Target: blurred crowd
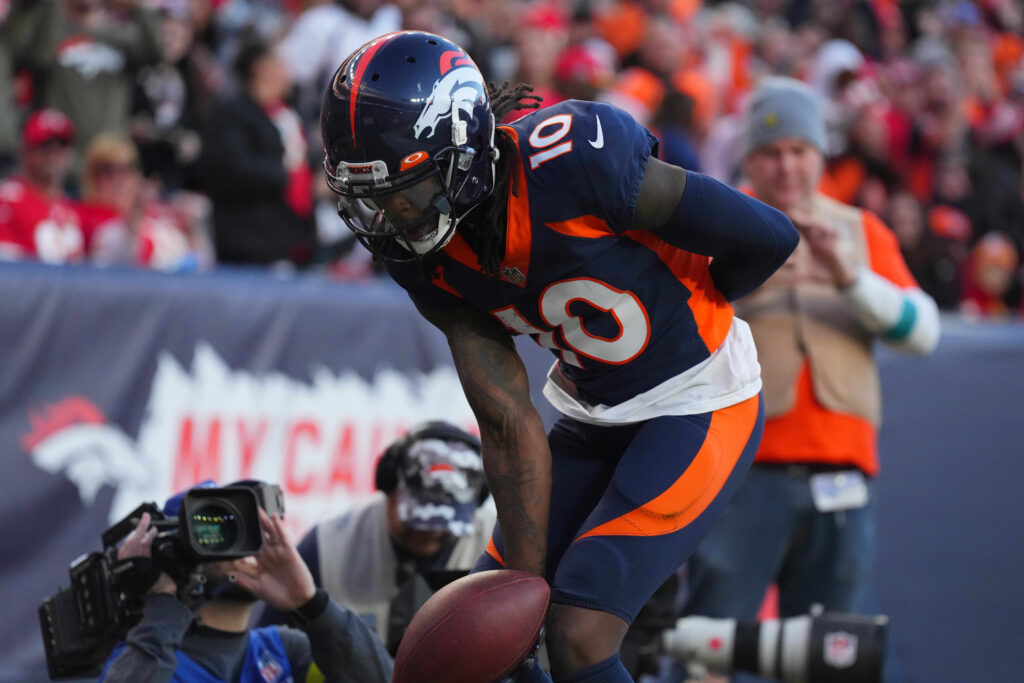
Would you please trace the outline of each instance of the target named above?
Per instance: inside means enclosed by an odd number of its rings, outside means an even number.
[[[342,59],[369,39],[400,28],[432,31],[464,45],[490,80],[529,82],[548,105],[569,98],[605,100],[625,109],[659,136],[662,159],[742,187],[735,150],[744,102],[758,80],[767,75],[789,75],[807,81],[824,99],[828,121],[828,165],[823,192],[876,213],[893,229],[915,278],[942,308],[990,318],[1020,314],[1024,233],[1024,16],[1020,0],[743,0],[235,0],[0,0],[0,257],[59,263],[120,264],[182,272],[229,264],[248,264],[345,280],[370,280],[381,273],[338,219],[324,179],[317,117],[322,89]]]

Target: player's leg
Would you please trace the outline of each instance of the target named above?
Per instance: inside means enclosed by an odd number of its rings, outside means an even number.
[[[659,417],[640,425],[620,459],[609,486],[560,562],[552,586],[552,609],[547,642],[555,681],[631,681],[618,659],[618,649],[629,625],[647,599],[687,558],[739,484],[752,461],[760,440],[763,417],[759,396],[745,402],[704,415]],[[593,443],[609,439],[617,428],[593,428]]]
[[[683,609],[685,615],[700,615],[718,618],[753,619],[757,614],[769,585],[778,577],[786,560],[790,542],[799,521],[798,511],[791,502],[793,496],[792,479],[782,467],[753,466],[735,494],[687,562],[687,599]]]

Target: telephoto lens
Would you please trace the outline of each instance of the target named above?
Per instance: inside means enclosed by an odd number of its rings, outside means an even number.
[[[889,621],[887,616],[838,613],[818,613],[779,620],[743,621],[695,616],[680,618],[674,628],[663,632],[662,645],[664,652],[688,664],[700,665],[719,673],[743,671],[789,683],[877,683],[881,681]]]

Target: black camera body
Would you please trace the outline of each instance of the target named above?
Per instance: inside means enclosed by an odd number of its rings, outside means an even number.
[[[189,605],[209,598],[205,590],[205,576],[195,571],[201,563],[234,559],[259,553],[263,537],[258,510],[261,506],[269,514],[284,515],[283,495],[279,486],[257,482],[246,482],[219,488],[193,488],[183,495],[178,517],[168,517],[153,503],[144,503],[101,535],[104,550],[79,557],[69,567],[70,585],[45,599],[38,609],[49,675],[53,680],[98,676],[113,646],[141,616],[143,596],[162,571],[172,577],[178,585],[178,596]],[[148,512],[157,531],[151,550],[151,558],[117,559],[117,546],[137,525],[143,513]]]

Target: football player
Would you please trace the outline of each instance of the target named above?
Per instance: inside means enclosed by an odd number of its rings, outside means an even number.
[[[511,568],[544,574],[553,589],[546,641],[555,681],[630,681],[617,652],[629,624],[648,597],[686,559],[747,469],[759,443],[762,421],[759,368],[749,329],[733,315],[729,302],[753,290],[783,263],[799,241],[796,230],[784,214],[707,177],[658,161],[656,139],[626,113],[606,104],[571,100],[533,113],[507,126],[494,125],[513,109],[537,106],[524,86],[490,88],[464,49],[434,34],[405,31],[378,37],[355,52],[338,68],[324,96],[321,119],[328,177],[345,223],[408,292],[421,314],[446,334],[458,373],[480,426],[485,472],[499,512],[491,543],[475,569]],[[543,391],[563,415],[548,435],[529,395],[527,374],[510,337],[526,333],[557,356]],[[550,680],[532,666],[518,680]]]

